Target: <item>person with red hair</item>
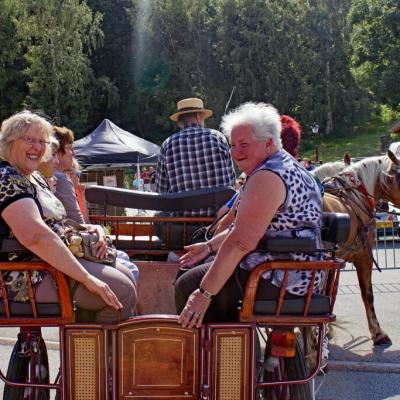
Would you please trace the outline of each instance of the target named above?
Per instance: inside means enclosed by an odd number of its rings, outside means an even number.
[[[299,155],[299,149],[301,138],[301,128],[298,122],[290,116],[281,114],[281,120],[282,127],[281,134],[281,140],[283,148],[290,154],[297,159]]]

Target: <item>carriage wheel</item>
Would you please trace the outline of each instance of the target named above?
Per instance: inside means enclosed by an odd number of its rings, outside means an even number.
[[[23,383],[28,381],[30,368],[33,362],[35,373],[34,383],[49,383],[49,368],[47,351],[44,340],[40,337],[38,341],[38,350],[36,356],[32,357],[24,356],[20,356],[21,343],[20,339],[16,342],[11,355],[7,373],[7,377],[10,381]],[[38,400],[49,400],[49,389],[19,388],[5,385],[4,391],[3,400],[29,400],[33,399]]]
[[[277,359],[277,366],[272,371],[265,370],[264,377],[264,381],[305,379],[308,375],[305,360],[299,338],[296,335],[296,350],[295,357],[291,358],[281,358]],[[310,382],[301,385],[277,386],[271,387],[260,390],[258,398],[262,400],[313,400],[312,392]],[[269,347],[267,344],[266,355],[268,357],[270,353]]]
[[[285,358],[284,361],[286,371],[288,379],[304,379],[308,376],[308,372],[304,355],[300,342],[298,337],[296,337],[296,354],[294,358]],[[289,386],[290,400],[310,400],[313,398],[312,393],[310,382],[300,385],[295,385]]]

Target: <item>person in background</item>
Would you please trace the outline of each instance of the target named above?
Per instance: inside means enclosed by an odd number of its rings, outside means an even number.
[[[68,218],[69,218],[79,223],[85,223],[85,221],[80,210],[76,192],[75,191],[73,182],[67,172],[71,170],[72,168],[75,155],[73,148],[74,134],[69,128],[54,126],[54,134],[59,143],[59,148],[57,152],[58,161],[59,161],[55,171],[55,176],[57,179],[56,194],[57,198],[61,201],[66,210]]]
[[[72,168],[65,171],[68,175],[72,181],[78,203],[78,205],[85,223],[90,223],[89,217],[89,213],[85,196],[85,192],[86,186],[80,182],[81,170],[79,163],[76,158],[73,157]]]
[[[145,192],[149,192],[151,191],[150,184],[150,172],[146,169],[148,168],[144,167],[142,168],[141,179],[143,180],[143,184],[144,190]]]
[[[281,134],[282,147],[290,154],[297,159],[299,156],[299,150],[301,138],[301,128],[298,122],[293,118],[287,115],[282,114],[280,118],[281,118],[282,129]]]
[[[204,108],[203,101],[198,98],[189,98],[178,101],[177,106],[177,111],[169,117],[178,124],[180,130],[165,140],[161,147],[156,170],[156,192],[163,194],[170,193],[177,193],[207,188],[234,186],[235,178],[233,166],[228,144],[225,137],[218,131],[205,127],[205,120],[212,115],[212,111]],[[217,210],[213,207],[185,211],[182,215],[196,217],[215,216]]]
[[[0,136],[0,156],[3,160],[0,165],[0,238],[14,238],[32,253],[70,278],[70,286],[75,288],[73,298],[78,308],[95,312],[95,321],[101,323],[115,322],[133,315],[136,305],[136,289],[130,271],[118,263],[113,267],[101,264],[107,248],[100,231],[91,230],[99,236],[96,248],[98,263],[74,257],[56,232],[58,224],[65,219],[65,209],[51,191],[44,177],[37,170],[40,163],[51,152],[50,139],[53,133],[53,127],[46,119],[30,111],[26,110],[14,115],[2,122]],[[30,276],[20,271],[7,271],[5,275],[5,285],[8,289],[8,300],[20,302],[29,302],[29,295],[27,279],[31,280],[34,289],[36,301],[43,303],[59,303],[59,297],[52,275],[43,271],[34,271]],[[9,259],[10,255],[2,253],[2,260]]]
[[[311,171],[315,169],[315,165],[307,158],[303,158],[303,160],[302,160],[304,168],[308,171]]]
[[[343,161],[346,166],[351,165],[351,158],[349,152],[345,152],[343,157]]]
[[[144,182],[142,178],[137,176],[139,175],[137,174],[138,173],[134,174],[133,186],[134,190],[144,191]]]
[[[45,157],[44,160],[39,163],[37,170],[45,177],[50,188],[53,193],[57,192],[56,191],[56,186],[57,180],[55,176],[54,177],[55,172],[55,168],[56,168],[58,164],[58,160],[57,153],[59,145],[58,141],[52,135],[49,140],[50,142],[50,151],[48,157]]]
[[[153,166],[151,166],[149,167],[150,179],[150,189],[153,193],[155,190],[155,184],[156,172]]]
[[[185,328],[199,327],[203,321],[237,321],[238,306],[243,294],[243,290],[251,270],[263,262],[276,259],[276,255],[270,253],[258,246],[261,240],[276,237],[284,238],[305,237],[315,240],[316,248],[321,246],[322,201],[318,187],[314,179],[295,159],[282,149],[280,136],[281,132],[281,124],[279,114],[273,106],[262,103],[245,103],[224,117],[222,123],[223,132],[230,138],[232,156],[238,166],[247,176],[240,198],[240,202],[236,204],[236,215],[232,226],[206,242],[192,245],[187,253],[181,257],[181,266],[188,267],[195,265],[208,257],[212,253],[216,253],[213,262],[197,265],[181,274],[175,283],[175,297],[179,323]],[[285,298],[295,298],[306,295],[308,285],[312,276],[312,271],[290,271],[287,278]],[[280,287],[284,279],[283,271],[275,270],[273,276],[269,273],[263,275],[264,280],[257,289],[257,300],[270,300],[279,297]],[[292,260],[311,260],[318,259],[318,254],[297,253],[288,253],[287,257]],[[318,272],[313,287],[317,293],[323,284],[323,274]]]

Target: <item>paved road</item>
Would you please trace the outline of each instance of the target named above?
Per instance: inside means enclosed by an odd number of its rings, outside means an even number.
[[[392,339],[392,346],[375,348],[370,338],[364,309],[360,295],[355,272],[344,272],[341,276],[340,287],[335,308],[337,316],[337,322],[334,331],[334,337],[330,345],[330,358],[329,371],[324,378],[319,377],[315,385],[323,384],[316,395],[316,400],[336,400],[341,399],[348,400],[400,400],[400,314],[398,310],[400,302],[400,269],[395,270],[387,270],[380,273],[374,270],[373,275],[376,313],[381,326]]]

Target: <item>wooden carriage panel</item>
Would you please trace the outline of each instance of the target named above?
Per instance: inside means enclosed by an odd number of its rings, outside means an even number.
[[[234,328],[222,328],[212,329],[211,334],[211,347],[212,351],[210,364],[211,368],[211,376],[212,400],[247,400],[251,398],[252,387],[251,364],[253,362],[251,342],[252,332],[251,328],[240,328],[239,326]]]
[[[104,332],[100,329],[65,329],[65,373],[66,371],[65,381],[67,388],[67,399],[72,400],[104,400],[106,397],[106,388],[104,350]]]
[[[135,262],[140,271],[140,275],[138,287],[138,310],[139,314],[176,314],[175,299],[174,281],[179,267],[179,263],[155,262]]]
[[[158,321],[148,322],[142,321],[120,329],[118,333],[118,361],[119,399],[146,399],[151,400],[172,399],[198,399],[199,373],[198,369],[199,351],[199,335],[197,330],[182,329],[178,324],[171,321]]]

